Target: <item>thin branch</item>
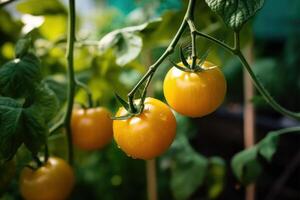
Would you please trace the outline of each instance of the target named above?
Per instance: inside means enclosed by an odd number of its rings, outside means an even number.
[[[195,32],[197,35],[205,38],[212,42],[213,42],[218,45],[222,47],[226,50],[232,53],[234,50],[234,49],[225,43],[209,35],[204,33],[197,30]]]
[[[68,144],[68,159],[70,164],[72,165],[73,163],[73,148],[71,128],[71,123],[70,125],[74,101],[75,88],[76,84],[75,82],[74,61],[74,53],[75,33],[76,16],[75,11],[75,0],[69,0],[69,8],[68,29],[68,34],[67,49],[68,81],[68,93],[67,108],[64,120],[64,125],[66,129]]]
[[[76,85],[80,87],[85,90],[86,93],[88,98],[88,104],[90,108],[93,107],[93,102],[92,93],[88,86],[85,84],[76,79],[75,81]]]

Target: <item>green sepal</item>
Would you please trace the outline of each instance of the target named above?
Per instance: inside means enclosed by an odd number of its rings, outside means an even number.
[[[190,66],[188,62],[186,60],[184,55],[182,46],[180,46],[179,50],[180,48],[180,58],[182,62],[185,67],[190,68]]]
[[[129,110],[129,104],[116,93],[115,94],[115,95],[117,99],[126,110]]]

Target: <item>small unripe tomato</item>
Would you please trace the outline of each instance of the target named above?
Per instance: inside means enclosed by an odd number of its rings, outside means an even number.
[[[201,117],[209,114],[216,110],[220,106],[224,99],[226,92],[226,81],[224,75],[218,67],[212,67],[215,65],[211,63],[206,61],[202,65],[203,68],[213,68],[198,72],[186,72],[174,67],[169,70],[164,80],[163,89],[165,98],[168,104],[177,112],[183,115],[191,117]],[[183,64],[179,62],[178,66],[183,66]],[[188,63],[192,64],[191,63],[192,61],[188,59]]]
[[[23,198],[27,200],[64,200],[68,197],[71,192],[74,185],[75,179],[73,171],[71,167],[67,162],[62,159],[54,157],[50,157],[46,163],[38,169],[34,170],[26,167],[21,171],[20,180],[20,191]]]
[[[136,116],[131,117],[125,120],[114,120],[113,124],[114,138],[118,146],[129,156],[133,158],[146,159],[144,160],[152,159],[160,155],[166,151],[173,141],[176,134],[176,120],[171,110],[167,105],[160,101],[156,99],[152,98],[146,98],[144,103],[145,107],[142,113]],[[117,111],[116,117],[125,116],[127,113],[126,109],[122,107]]]
[[[110,117],[110,113],[107,109],[102,107],[97,107],[99,108],[77,109],[73,110],[71,123],[73,142],[75,146],[83,150],[94,150],[99,149],[103,147],[111,141],[113,136],[112,125],[112,121]]]

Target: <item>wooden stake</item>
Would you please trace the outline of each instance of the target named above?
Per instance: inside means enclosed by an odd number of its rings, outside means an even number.
[[[251,101],[253,99],[254,95],[254,87],[252,83],[251,79],[246,70],[244,70],[244,74],[243,78],[244,84],[244,142],[245,148],[247,148],[252,147],[255,143],[255,112],[254,107]],[[254,200],[255,198],[255,186],[256,185],[252,184],[246,187],[246,196],[245,200]],[[246,57],[250,64],[253,63],[253,44],[251,43],[245,50]]]
[[[147,179],[147,186],[148,200],[157,200],[157,195],[156,172],[156,163],[155,159],[151,160],[146,161]]]

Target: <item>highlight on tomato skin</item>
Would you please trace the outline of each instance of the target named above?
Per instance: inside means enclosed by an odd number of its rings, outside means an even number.
[[[145,106],[143,111],[140,115],[131,117],[131,118],[124,120],[114,120],[113,124],[114,138],[118,146],[129,156],[133,158],[142,159],[147,160],[152,159],[164,153],[169,147],[172,143],[175,137],[176,133],[176,120],[174,115],[169,107],[164,103],[159,100],[149,97],[145,99]],[[126,115],[128,113],[122,106],[118,111],[116,115],[117,117]]]
[[[78,148],[84,150],[96,150],[102,148],[112,141],[113,135],[112,124],[112,120],[110,117],[110,112],[106,108],[102,107],[95,108],[91,108],[85,109],[81,108],[77,108],[73,110],[71,122],[72,133],[72,137],[74,145]]]
[[[182,71],[173,66],[166,75],[164,80],[163,87],[164,95],[167,102],[175,111],[183,115],[190,117],[201,117],[209,114],[215,111],[222,103],[225,97],[227,87],[225,78],[221,70],[213,64],[207,61],[205,61],[202,66],[206,70],[198,72],[188,72]],[[177,64],[180,66],[183,66],[182,62]],[[191,60],[188,60],[188,64],[192,62]]]
[[[63,200],[67,199],[71,192],[75,183],[75,178],[73,170],[69,164],[61,158],[54,157],[50,157],[46,163],[42,166],[35,170],[25,167],[21,172],[19,185],[21,194],[24,199],[29,200]]]

